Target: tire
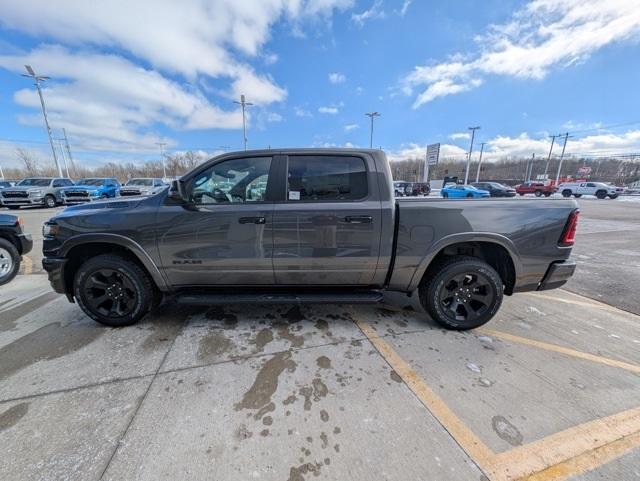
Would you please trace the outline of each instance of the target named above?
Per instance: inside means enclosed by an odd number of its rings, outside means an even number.
[[[545,197],[550,197],[551,195],[551,193],[549,192],[547,192],[545,193],[544,194]]]
[[[535,196],[537,197],[541,197],[542,195],[542,191],[540,190],[536,190],[534,193]]]
[[[575,198],[578,198],[582,197],[582,194],[573,194]]]
[[[605,199],[607,195],[606,191],[600,190],[596,192],[595,195],[598,199]]]
[[[472,193],[469,193],[465,196],[468,198],[472,198],[474,197]]]
[[[466,330],[476,328],[483,325],[493,318],[499,309],[503,299],[503,285],[502,280],[496,271],[486,263],[478,258],[465,256],[457,256],[445,259],[429,270],[434,273],[422,281],[419,288],[420,302],[431,318],[446,329],[455,330]],[[456,303],[455,311],[450,308]]]
[[[519,193],[520,196],[524,196],[526,194],[522,193]]]
[[[566,189],[562,191],[562,196],[566,198],[570,197],[572,195],[571,190],[567,189]]]
[[[21,261],[21,256],[14,244],[8,240],[0,237],[0,286],[9,283],[17,274],[19,270]]]
[[[146,272],[135,263],[119,255],[106,254],[94,257],[84,262],[77,271],[74,278],[74,295],[81,309],[92,319],[102,324],[113,327],[120,327],[134,324],[149,312],[156,299],[154,287]]]
[[[44,206],[47,208],[55,208],[57,204],[55,197],[49,194],[44,197]]]
[[[104,194],[99,197],[101,198],[99,199],[104,200],[109,198],[107,194]]]
[[[618,194],[613,194],[609,195],[609,198],[612,199],[612,200],[617,198],[618,196]]]
[[[443,194],[442,192],[442,197],[444,198],[448,198],[448,194],[449,193],[445,192]]]

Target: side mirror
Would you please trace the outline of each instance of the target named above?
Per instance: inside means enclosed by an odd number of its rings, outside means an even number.
[[[184,190],[184,187],[181,181],[177,180],[173,180],[171,183],[168,194],[168,197],[175,201],[182,202],[186,202],[187,200]]]

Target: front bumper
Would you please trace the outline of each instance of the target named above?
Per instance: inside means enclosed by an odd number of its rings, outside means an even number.
[[[71,294],[66,292],[66,287],[64,277],[64,268],[68,260],[64,258],[48,257],[44,257],[42,261],[43,268],[48,274],[49,281],[54,291],[63,294],[67,294],[68,296]]]
[[[550,265],[537,290],[546,290],[558,288],[565,284],[571,277],[575,271],[576,267],[576,262],[569,260],[555,262]]]
[[[63,197],[62,202],[65,205],[75,205],[82,204],[99,200],[101,198],[99,197],[92,197],[89,196],[85,197]]]
[[[21,206],[40,205],[44,205],[44,197],[30,197],[26,198],[1,198],[1,204],[5,206]]]
[[[20,245],[20,253],[23,255],[28,253],[32,250],[33,242],[32,238],[30,234],[23,233],[16,236],[18,241]]]

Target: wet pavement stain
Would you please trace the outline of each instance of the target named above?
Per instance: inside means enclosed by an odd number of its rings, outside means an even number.
[[[25,368],[40,361],[56,359],[65,356],[86,346],[102,336],[108,329],[93,323],[89,324],[74,324],[63,327],[57,322],[42,327],[16,340],[0,349],[0,379],[4,379]]]
[[[25,416],[28,411],[29,407],[29,402],[24,402],[13,406],[0,414],[0,432],[10,428],[16,424]]]
[[[269,328],[262,328],[258,333],[256,337],[256,341],[255,342],[257,351],[262,352],[267,344],[273,341],[273,331]]]
[[[328,394],[328,387],[324,384],[320,378],[315,378],[312,382],[312,386],[304,386],[299,389],[299,393],[304,397],[304,411],[310,411],[312,404],[312,400],[317,402]]]
[[[198,360],[205,362],[210,362],[215,360],[228,351],[232,345],[231,340],[225,336],[223,332],[217,329],[212,329],[205,336],[200,339],[198,351]]]
[[[2,320],[0,323],[0,332],[12,330],[16,327],[17,320],[27,315],[52,301],[61,297],[60,294],[53,292],[47,292],[15,307],[0,312],[0,317]]]
[[[323,422],[328,422],[329,420],[329,415],[327,411],[325,410],[321,410],[320,413],[320,417]]]
[[[328,357],[323,355],[324,356],[317,357],[316,362],[319,368],[324,369],[330,369],[331,367],[331,361]]]
[[[286,313],[281,316],[282,317],[286,319],[291,323],[296,323],[301,321],[305,319],[305,317],[302,313],[299,306],[292,306]]]
[[[494,416],[492,419],[492,425],[493,429],[499,437],[513,446],[520,446],[523,442],[523,436],[515,426],[503,416]]]
[[[398,383],[402,383],[402,379],[400,375],[394,370],[392,369],[390,372],[390,378],[394,381]]]
[[[289,477],[287,481],[305,481],[304,475],[311,474],[315,477],[319,476],[322,465],[323,464],[318,462],[314,463],[309,462],[296,467],[291,467]]]
[[[304,346],[304,336],[295,334],[291,331],[291,327],[289,324],[281,322],[274,322],[273,325],[277,330],[278,335],[279,339],[285,339],[290,342],[292,347],[296,348]],[[297,326],[297,330],[301,329],[301,326]]]
[[[259,420],[267,413],[275,411],[276,406],[272,401],[265,406],[260,409],[254,416],[254,419]]]
[[[238,322],[237,316],[234,314],[225,312],[224,308],[220,306],[215,306],[206,311],[205,317],[210,320],[223,321],[223,327],[226,329],[231,329],[235,328]]]
[[[297,365],[291,358],[291,352],[282,352],[276,354],[271,358],[260,368],[252,385],[248,391],[244,394],[242,400],[234,406],[236,411],[244,409],[260,409],[269,404],[273,395],[277,391],[279,377],[286,369],[289,373],[295,371]]]

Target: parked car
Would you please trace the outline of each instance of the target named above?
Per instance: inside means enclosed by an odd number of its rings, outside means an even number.
[[[22,255],[26,254],[31,251],[33,244],[31,236],[25,233],[23,229],[22,220],[17,216],[6,214],[0,214],[0,285],[3,285],[11,281],[18,273],[20,266]]]
[[[427,196],[430,194],[431,190],[430,184],[425,182],[416,182],[412,184],[412,195],[415,196]]]
[[[13,187],[0,190],[0,197],[2,204],[10,209],[18,209],[22,206],[30,206],[37,205],[52,208],[62,203],[61,189],[74,185],[70,179],[66,178],[44,177],[33,177],[24,179]]]
[[[576,265],[569,259],[579,215],[575,199],[510,203],[487,199],[486,203],[462,200],[453,204],[449,200],[394,199],[390,168],[384,153],[378,150],[332,149],[291,149],[227,153],[203,163],[155,195],[67,207],[43,225],[43,264],[55,291],[64,294],[94,320],[113,327],[133,324],[161,303],[163,295],[175,296],[177,303],[206,305],[238,303],[379,303],[385,290],[416,295],[433,320],[450,329],[470,329],[484,324],[496,314],[506,293],[551,289],[563,285],[573,273]],[[267,182],[266,191],[258,197],[250,196],[256,184]]]
[[[516,191],[514,188],[506,186],[500,183],[496,182],[479,182],[470,184],[474,187],[478,189],[488,191],[491,197],[513,197],[516,195]]]
[[[600,199],[604,199],[607,197],[614,199],[618,197],[619,193],[616,187],[608,184],[597,182],[576,182],[572,183],[563,183],[559,184],[558,189],[564,197],[569,197],[573,195],[574,197],[578,198],[584,195],[593,195]]]
[[[455,184],[447,184],[441,191],[441,196],[444,198],[475,198],[490,197],[490,193],[487,191],[478,189],[471,185]]]
[[[125,185],[120,188],[120,196],[126,196],[154,195],[168,186],[159,178],[135,178],[128,181]]]
[[[101,199],[114,198],[118,196],[120,191],[120,183],[114,178],[88,178],[84,179],[79,179],[74,186],[62,189],[61,194],[63,204],[68,205],[94,201]]]
[[[394,197],[401,197],[408,196],[412,195],[413,190],[413,186],[411,182],[403,181],[393,181],[394,191]]]
[[[527,182],[515,186],[515,192],[521,196],[528,194],[534,194],[537,198],[542,196],[549,197],[558,190],[554,186],[545,184],[540,182]]]

